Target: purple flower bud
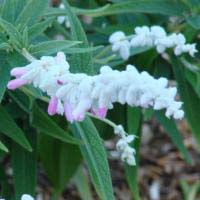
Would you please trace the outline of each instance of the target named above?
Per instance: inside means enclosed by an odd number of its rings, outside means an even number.
[[[64,105],[65,116],[68,121],[72,123],[74,120],[74,116],[73,118],[72,111],[73,113],[71,105],[67,102],[65,102]]]
[[[27,68],[25,67],[17,67],[12,69],[10,74],[13,76],[16,76],[14,77],[19,78],[27,72]]]
[[[8,89],[13,90],[14,90],[22,86],[27,84],[29,82],[27,80],[23,80],[23,79],[18,78],[13,80],[12,80],[8,82],[7,87]]]
[[[58,103],[58,99],[56,97],[52,97],[49,102],[48,109],[48,114],[51,115],[51,116],[56,114],[57,110]]]
[[[107,109],[103,107],[101,108],[99,108],[98,111],[97,116],[101,118],[105,118],[107,113]]]

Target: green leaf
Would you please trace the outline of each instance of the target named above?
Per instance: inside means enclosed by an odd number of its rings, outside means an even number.
[[[181,180],[180,183],[181,188],[183,192],[184,198],[184,200],[197,200],[198,196],[197,196],[200,190],[200,181],[197,181],[191,186],[190,187],[186,180]]]
[[[79,20],[76,16],[71,9],[69,4],[68,4],[67,0],[63,0],[63,2],[66,8],[66,15],[68,16],[70,24],[71,30],[72,40],[78,41],[82,41],[83,43],[79,45],[80,49],[81,47],[85,48],[89,47],[86,35],[82,26]],[[84,53],[82,54],[77,54],[72,56],[72,61],[71,63],[73,72],[84,72],[89,74],[93,74],[92,57],[90,53]]]
[[[79,53],[77,54],[88,53],[93,52],[98,50],[103,46],[98,46],[96,47],[81,48],[77,48],[75,47],[69,48],[65,50],[62,51],[68,54],[75,54]]]
[[[6,57],[6,55],[2,53],[0,57],[1,64],[0,69],[0,104],[2,100],[6,90],[7,84],[10,79],[10,72],[11,66],[10,68],[9,64],[7,64],[5,59]]]
[[[27,2],[27,0],[1,0],[1,2],[3,2],[1,13],[2,18],[12,23],[14,23],[14,22],[21,12],[23,10],[24,6]]]
[[[80,146],[81,151],[84,158],[87,164],[92,181],[97,192],[101,200],[112,200],[114,199],[112,186],[108,163],[104,146],[102,141],[96,129],[91,120],[87,117],[83,122],[79,123],[77,122],[72,124],[71,126],[73,134],[78,138],[83,140],[84,144]]]
[[[0,132],[1,132],[12,139],[13,140],[20,145],[29,151],[32,151],[32,149],[27,139],[26,138],[24,133],[15,122],[3,106],[0,105]]]
[[[35,196],[36,184],[36,174],[37,176],[36,169],[37,158],[36,149],[36,133],[32,130],[28,130],[28,134],[27,135],[29,138],[34,150],[31,153],[26,151],[23,149],[18,145],[14,143],[13,143],[11,159],[12,157],[12,165],[14,181],[14,187],[15,191],[16,199],[20,199],[23,193],[24,194],[29,194],[33,196]]]
[[[16,21],[16,23],[20,29],[22,29],[26,26],[28,26],[34,24],[43,13],[45,10],[48,4],[48,0],[29,0],[24,8],[18,17]]]
[[[58,52],[59,51],[63,51],[70,48],[71,47],[76,45],[81,42],[75,41],[70,41],[65,40],[61,41],[51,41],[41,42],[36,45],[33,45],[30,49],[30,53],[34,55],[50,55]]]
[[[190,16],[186,17],[186,19],[187,23],[191,25],[194,29],[199,30],[200,28],[200,16],[199,15],[197,16]]]
[[[47,28],[51,26],[53,21],[54,21],[54,18],[50,18],[46,19],[43,21],[35,24],[29,28],[28,32],[29,38],[30,40],[35,38],[37,36],[43,33]]]
[[[32,114],[32,118],[31,122],[33,127],[34,127],[41,132],[46,134],[52,137],[60,140],[67,143],[71,143],[76,144],[80,143],[80,142],[71,136],[65,131],[56,124],[56,122],[44,112],[39,107],[36,103],[33,106]]]
[[[0,50],[7,50],[11,47],[10,46],[8,43],[4,42],[0,44]]]
[[[183,106],[184,112],[185,110],[185,115],[188,121],[194,135],[196,139],[197,144],[199,147],[200,150],[200,125],[199,121],[200,117],[200,99],[195,92],[192,87],[188,82],[184,74],[184,70],[182,67],[180,62],[177,58],[173,57],[172,60],[173,65],[173,69],[176,80],[178,84],[178,90],[182,101],[184,102]]]
[[[29,114],[30,112],[30,99],[27,97],[29,96],[27,96],[20,91],[18,90],[14,91],[11,91],[13,92],[8,91],[9,96],[15,101],[22,110]]]
[[[111,5],[107,5],[101,8],[96,9],[92,10],[77,8],[72,8],[73,12],[78,15],[85,15],[93,17],[98,17],[117,14],[132,13],[141,13],[160,14],[170,16],[182,15],[189,12],[189,9],[183,2],[171,0],[136,0],[132,1],[129,1],[117,3],[115,3]],[[55,16],[62,15],[66,12],[64,10],[52,9],[45,14],[48,16]]]
[[[190,155],[183,143],[183,140],[181,135],[177,128],[175,123],[172,119],[168,119],[163,111],[155,111],[155,114],[156,118],[158,121],[163,127],[166,132],[173,142],[174,144],[178,149],[187,163],[192,164],[191,156]]]
[[[24,48],[28,49],[29,41],[28,34],[28,30],[27,25],[22,32],[22,44]]]
[[[9,39],[13,44],[19,48],[20,47],[21,47],[22,38],[20,33],[12,24],[7,21],[2,19],[1,17],[0,20],[0,25],[9,36],[10,37]]]
[[[187,69],[184,69],[184,71],[186,78],[191,85],[198,96],[200,99],[200,73],[199,71],[195,72],[192,71]]]
[[[190,10],[183,4],[184,3],[173,1],[173,3],[172,4],[172,0],[137,0],[133,1],[129,1],[118,3],[116,3],[111,6],[105,11],[103,11],[103,15],[108,15],[124,13],[133,13],[131,12],[137,13],[135,12],[142,13],[148,13],[155,14],[170,15],[168,16],[175,15],[181,15],[185,12]]]
[[[134,147],[136,151],[136,166],[130,166],[126,164],[125,166],[125,170],[126,176],[128,183],[130,189],[135,200],[140,200],[140,196],[139,192],[138,181],[139,161],[139,157],[140,153],[139,148],[140,150],[141,133],[142,115],[141,109],[139,108],[134,108],[128,107],[127,112],[127,123],[128,133],[130,134],[134,134],[138,137],[134,142],[133,148]]]
[[[190,188],[186,180],[181,180],[180,183],[181,188],[183,193],[184,199],[184,200],[188,200],[188,196],[190,189]]]
[[[0,148],[2,151],[9,152],[8,148],[0,141]]]
[[[51,182],[54,188],[54,194],[59,195],[62,191],[67,183],[68,183],[70,179],[74,174],[78,167],[82,159],[80,151],[78,147],[79,146],[72,145],[61,141],[43,134],[41,134],[40,137],[40,143],[39,154],[47,176]]]
[[[78,15],[88,15],[86,16],[94,15],[96,13],[100,13],[107,9],[107,8],[111,6],[108,4],[104,6],[96,9],[84,9],[72,7],[71,8],[73,12],[74,13]],[[47,10],[45,14],[45,16],[55,16],[64,15],[66,14],[66,10],[62,9],[62,10],[59,8],[51,8],[47,9]]]
[[[3,6],[1,14],[1,17],[6,20],[12,23],[13,21],[14,23],[15,15],[15,5],[14,1],[16,0],[4,0],[3,2]]]
[[[83,167],[80,167],[77,171],[77,172],[74,178],[74,181],[79,192],[80,196],[82,200],[90,200],[94,199],[92,197],[92,192],[91,192],[89,183],[86,175],[85,175]]]

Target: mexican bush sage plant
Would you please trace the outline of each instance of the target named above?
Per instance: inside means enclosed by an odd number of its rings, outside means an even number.
[[[194,19],[199,13],[185,1],[174,1],[162,0],[141,2],[126,1],[118,0],[101,7],[99,1],[69,1],[27,0],[2,0],[0,4],[0,104],[0,195],[2,199],[32,200],[42,196],[48,199],[60,199],[68,182],[75,184],[82,200],[93,200],[89,185],[92,184],[100,200],[115,200],[112,184],[109,165],[124,167],[126,178],[134,200],[140,200],[138,177],[140,162],[140,148],[142,123],[148,121],[152,116],[161,125],[179,151],[183,159],[188,163],[193,162],[184,144],[176,122],[186,118],[198,145],[200,146],[199,106],[200,88],[198,84],[199,80],[198,32],[199,26]],[[48,189],[44,189],[37,177],[41,178],[41,172],[44,179],[48,178]],[[88,177],[84,174],[86,168],[91,179],[91,184],[88,184]],[[103,142],[113,139],[111,143]],[[107,1],[102,0],[101,4]]]

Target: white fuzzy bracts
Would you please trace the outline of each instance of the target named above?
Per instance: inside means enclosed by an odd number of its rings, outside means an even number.
[[[196,52],[197,52],[196,45],[197,44],[186,44],[186,40],[184,35],[180,33],[174,33],[167,35],[166,31],[161,27],[159,26],[153,26],[151,27],[144,26],[140,27],[136,27],[135,29],[135,33],[133,35],[129,36],[126,37],[124,33],[122,31],[118,31],[112,34],[109,38],[109,42],[111,43],[113,52],[117,52],[118,51],[121,57],[125,60],[129,59],[130,53],[130,49],[133,48],[133,49],[139,47],[155,47],[158,53],[162,54],[163,53],[169,48],[173,49],[175,55],[178,56],[184,53],[189,53],[189,55],[193,57]]]
[[[28,65],[24,67],[18,67],[11,70],[11,75],[16,77],[7,84],[8,89],[13,90],[27,84],[33,84],[34,87],[38,88],[47,94],[50,98],[48,109],[49,115],[59,114],[64,115],[69,122],[80,121],[84,120],[86,113],[89,112],[93,115],[105,121],[107,110],[113,108],[114,103],[127,104],[130,106],[138,106],[143,108],[147,108],[151,107],[156,110],[166,109],[165,115],[170,118],[180,119],[184,117],[184,113],[181,109],[182,102],[176,101],[175,99],[177,91],[175,87],[168,87],[168,80],[165,78],[156,79],[146,72],[139,72],[133,65],[127,65],[126,70],[122,71],[114,70],[108,66],[102,66],[98,75],[90,76],[84,73],[71,73],[69,64],[66,60],[65,54],[63,52],[59,52],[56,57],[44,56],[39,60],[34,60]],[[121,138],[117,143],[116,147],[121,154],[121,159],[131,165],[135,165],[135,150],[129,144],[134,140],[134,136],[127,135],[121,125],[113,125],[115,133]]]
[[[182,103],[174,100],[177,92],[175,87],[168,88],[168,83],[167,79],[163,78],[156,79],[146,72],[139,73],[135,67],[128,64],[126,70],[122,71],[114,70],[108,66],[101,67],[100,74],[92,76],[82,73],[78,73],[74,74],[69,71],[69,65],[63,53],[59,52],[56,57],[43,57],[39,60],[35,60],[30,64],[24,67],[18,68],[14,68],[10,73],[17,78],[8,82],[8,89],[15,89],[26,84],[32,84],[36,87],[47,93],[51,98],[49,105],[48,111],[50,115],[57,114],[55,113],[61,114],[65,113],[67,120],[71,122],[76,121],[82,121],[84,118],[87,111],[102,118],[106,116],[107,110],[113,108],[113,103],[127,104],[131,106],[139,106],[143,108],[147,108],[152,107],[156,110],[166,109],[166,117],[173,117],[176,119],[181,119],[184,114],[181,108]]]

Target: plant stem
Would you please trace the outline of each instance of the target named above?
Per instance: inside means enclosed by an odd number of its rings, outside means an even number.
[[[30,62],[32,62],[36,60],[36,58],[31,55],[24,47],[21,52],[22,55]]]

